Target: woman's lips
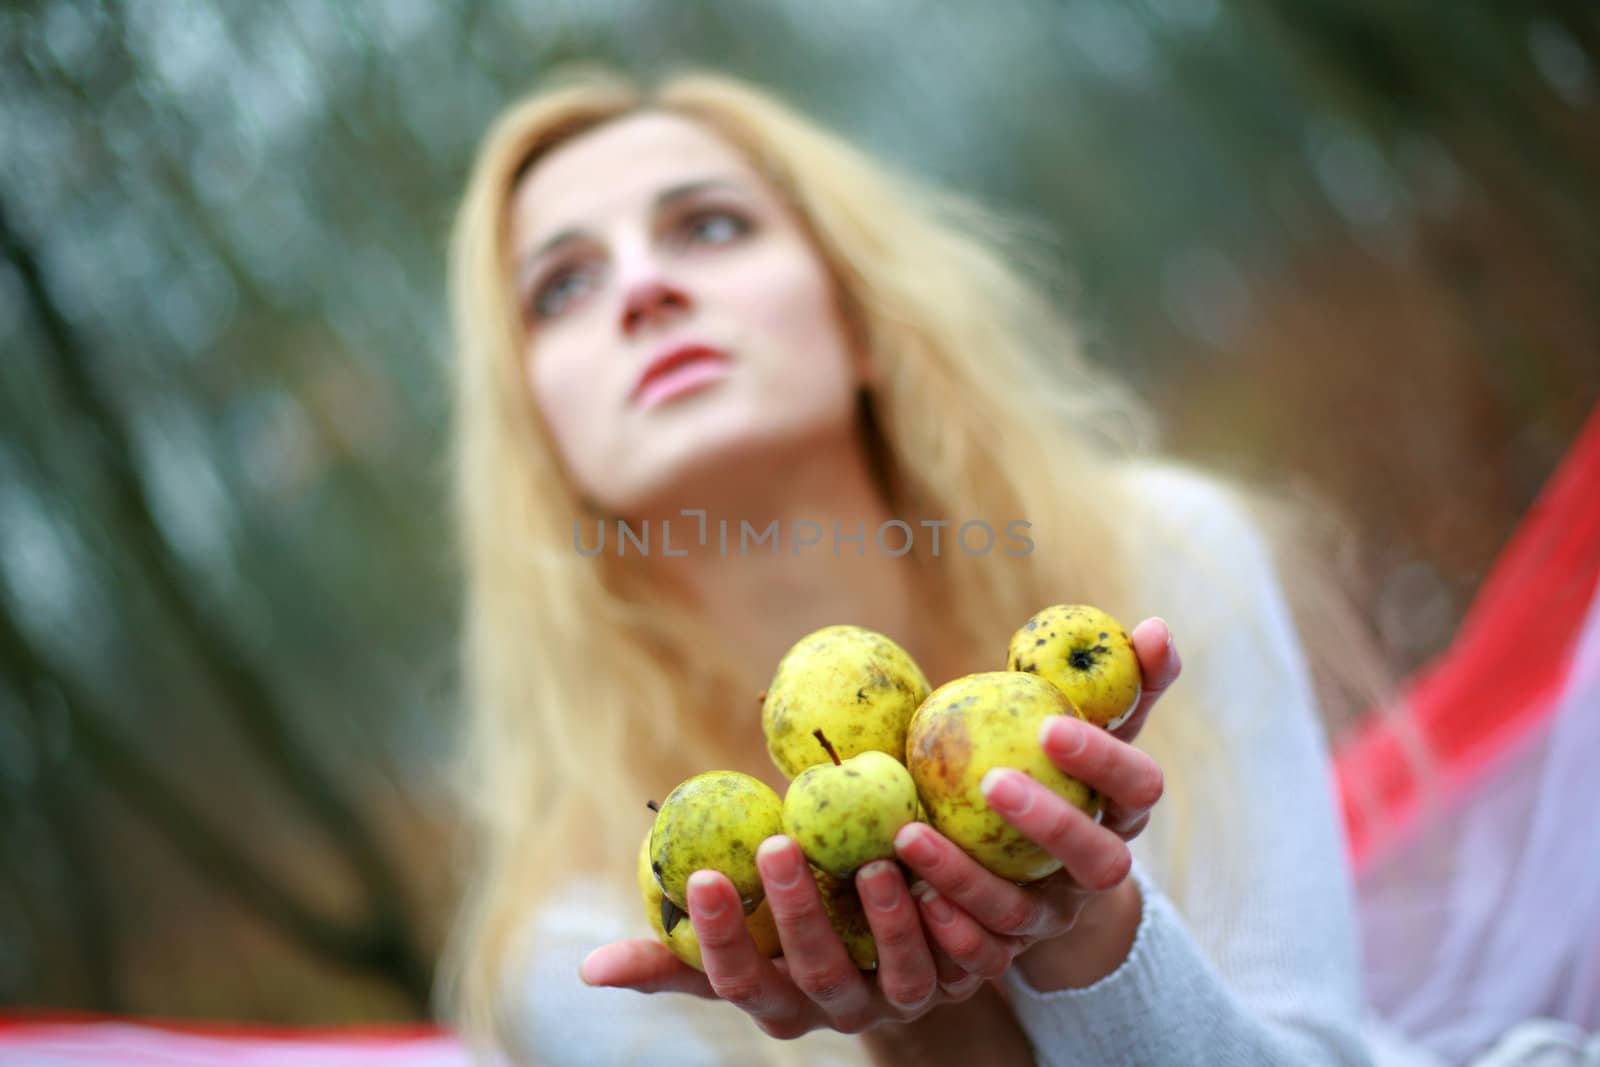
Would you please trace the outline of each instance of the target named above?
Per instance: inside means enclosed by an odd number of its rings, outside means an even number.
[[[633,401],[641,410],[647,410],[675,398],[705,387],[725,377],[729,369],[729,361],[724,353],[710,347],[694,347],[673,352],[657,360],[646,370],[634,392]]]

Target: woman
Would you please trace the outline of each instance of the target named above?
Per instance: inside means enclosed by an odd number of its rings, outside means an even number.
[[[562,77],[500,118],[483,145],[458,222],[452,260],[458,351],[457,488],[467,579],[468,789],[480,849],[450,958],[452,1011],[463,1030],[538,1063],[864,1062],[1219,1063],[1366,1063],[1352,900],[1308,663],[1245,492],[1139,453],[1140,409],[1087,365],[1039,289],[1018,236],[979,209],[891,172],[747,85],[705,73],[675,77],[648,94],[609,74]],[[785,955],[768,962],[746,937],[731,885],[714,871],[694,876],[689,902],[707,973],[690,970],[649,938],[634,882],[635,853],[651,817],[643,804],[699,770],[730,767],[784,785],[764,750],[755,700],[787,646],[814,627],[848,621],[887,633],[908,648],[934,684],[1001,666],[1008,635],[1041,606],[1089,602],[1131,621],[1148,691],[1139,715],[1115,736],[1058,720],[1040,738],[1051,759],[1109,796],[1100,826],[1021,775],[991,775],[989,802],[1063,861],[1063,873],[1025,889],[986,874],[924,824],[896,840],[917,892],[885,861],[856,877],[881,954],[876,974],[857,973],[823,915],[794,843],[775,837],[759,853]],[[1339,668],[1334,642],[1310,646]],[[778,543],[736,540],[746,527]]]

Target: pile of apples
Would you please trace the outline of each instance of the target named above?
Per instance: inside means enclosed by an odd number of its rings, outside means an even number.
[[[852,880],[857,868],[878,859],[895,859],[893,839],[911,821],[926,821],[995,875],[1023,884],[1048,876],[1062,865],[989,808],[979,788],[986,772],[999,765],[1023,771],[1090,815],[1099,814],[1100,795],[1051,763],[1036,739],[1044,718],[1067,714],[1113,730],[1132,714],[1142,692],[1142,675],[1129,633],[1107,613],[1086,605],[1054,605],[1032,616],[1009,640],[1006,670],[964,675],[933,690],[911,655],[884,634],[852,625],[829,626],[804,636],[784,655],[762,700],[762,727],[771,757],[790,782],[783,798],[761,780],[729,769],[705,772],[680,783],[662,802],[640,851],[638,877],[650,923],[661,941],[688,965],[704,970],[696,934],[686,918],[688,878],[696,870],[713,869],[725,874],[741,895],[748,928],[757,946],[770,957],[782,952],[756,863],[756,849],[765,838],[782,832],[799,842],[830,918],[857,967],[874,970],[878,954]]]

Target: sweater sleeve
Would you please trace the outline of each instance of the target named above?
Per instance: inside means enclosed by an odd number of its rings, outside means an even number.
[[[1203,720],[1173,724],[1184,765],[1165,767],[1170,787],[1149,828],[1133,845],[1142,912],[1133,950],[1117,970],[1085,989],[1038,992],[1013,968],[1002,981],[1043,1065],[1370,1064],[1362,1029],[1358,946],[1352,877],[1347,867],[1326,751],[1307,665],[1266,545],[1244,508],[1227,490],[1195,474],[1162,467],[1139,476],[1176,535],[1149,534],[1133,610],[1140,617],[1159,614],[1169,622],[1183,660],[1184,707]]]

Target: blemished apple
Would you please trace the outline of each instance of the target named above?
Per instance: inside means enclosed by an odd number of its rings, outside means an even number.
[[[1037,613],[1012,635],[1008,647],[1007,670],[1035,674],[1057,686],[1070,699],[1084,719],[1111,731],[1125,722],[1138,705],[1142,690],[1142,670],[1129,632],[1109,614],[1089,605],[1053,605]]]
[[[911,723],[907,740],[907,764],[932,825],[986,869],[1013,882],[1026,883],[1045,877],[1062,867],[1058,859],[1015,828],[989,806],[979,787],[987,771],[998,766],[1019,770],[1045,785],[1092,817],[1102,804],[1098,793],[1054,765],[1037,740],[1041,724],[1052,715],[1078,716],[1070,700],[1057,687],[1035,675],[1010,670],[969,674],[939,687],[926,700]]]
[[[881,633],[854,625],[833,625],[802,636],[782,657],[762,700],[762,727],[768,750],[776,766],[791,779],[807,768],[830,760],[817,744],[813,732],[821,728],[843,760],[873,749],[901,759],[908,722],[930,689],[924,673],[905,649]]]
[[[859,867],[879,858],[894,858],[894,837],[901,827],[917,818],[918,797],[915,783],[906,767],[897,758],[874,749],[841,760],[822,730],[816,730],[817,742],[832,760],[805,769],[790,783],[783,801],[783,832],[796,840],[812,864],[838,878],[850,878]]]
[[[746,914],[753,912],[765,895],[754,855],[762,840],[782,832],[782,800],[769,785],[745,773],[728,770],[714,770],[695,775],[677,786],[659,806],[649,841],[651,868],[667,899],[680,909],[687,909],[687,880],[698,869],[713,869],[727,876],[739,894]]]
[[[647,918],[658,939],[682,961],[697,970],[704,971],[702,953],[694,927],[685,914],[666,898],[651,868],[649,845],[651,835],[647,833],[641,842],[638,865],[638,882]],[[746,918],[746,925],[759,951],[771,958],[782,953],[779,937],[769,904],[764,900]]]
[[[858,894],[851,880],[836,878],[813,865],[809,868],[816,883],[825,912],[855,966],[860,970],[869,971],[878,969],[878,954],[875,939]]]

